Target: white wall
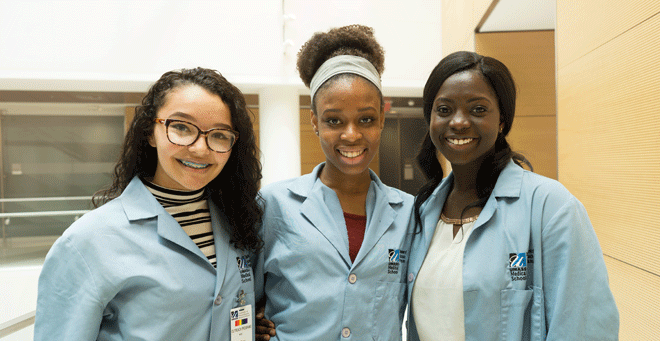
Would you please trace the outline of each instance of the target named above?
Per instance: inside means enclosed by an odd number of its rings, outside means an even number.
[[[386,50],[386,70],[382,81],[389,95],[418,95],[431,69],[441,58],[440,1],[410,0],[342,0],[328,1],[314,0],[154,1],[97,0],[87,1],[0,0],[0,90],[143,91],[164,72],[176,68],[200,66],[216,68],[244,91],[255,93],[263,86],[283,84],[297,84],[304,91],[295,69],[295,54],[313,32],[347,24],[358,23],[373,26],[377,37]],[[285,23],[282,13],[295,15],[295,19]],[[284,48],[285,40],[291,40],[292,46]]]

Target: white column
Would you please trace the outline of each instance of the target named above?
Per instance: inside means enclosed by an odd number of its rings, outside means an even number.
[[[261,89],[259,93],[259,137],[262,156],[263,176],[261,183],[262,187],[268,184],[281,180],[301,176],[301,165],[299,95],[297,88],[293,86],[280,85],[278,86],[271,86]]]

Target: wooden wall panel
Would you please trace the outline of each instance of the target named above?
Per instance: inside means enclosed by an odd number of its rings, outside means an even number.
[[[259,146],[259,109],[254,107],[252,107],[247,109],[251,112],[250,116],[252,123],[255,136],[255,139],[257,147]]]
[[[616,1],[601,0],[585,1],[561,1],[557,2],[557,40],[563,42],[557,46],[557,55],[558,67],[563,67],[602,45],[607,43],[625,32],[632,29],[637,25],[660,12],[660,1],[654,0],[638,0]]]
[[[501,61],[509,68],[513,75],[518,89],[516,116],[555,116],[556,110],[554,31],[528,31],[520,32],[477,33],[475,37],[476,53],[493,57]]]
[[[558,105],[558,178],[587,208],[605,255],[611,284],[621,316],[620,340],[660,340],[660,325],[656,322],[660,312],[660,207],[660,102],[660,41],[660,2],[634,0],[623,5],[614,5],[610,2],[598,1],[589,4],[566,0],[558,0],[557,57],[559,63],[557,79]]]
[[[554,31],[527,31],[521,32],[478,33],[475,37],[476,52],[484,55],[493,57],[504,63],[510,70],[516,82],[518,93],[514,125],[508,138],[513,150],[524,154],[531,162],[536,173],[555,179],[557,175],[556,101],[555,78]]]
[[[535,173],[557,180],[556,118],[553,114],[552,116],[523,116],[515,118],[513,127],[507,138],[513,150],[522,154],[531,162]]]
[[[650,66],[660,64],[660,41],[656,38],[660,29],[660,13],[653,18],[559,70],[559,114],[558,118],[559,154],[559,178],[587,207],[606,254],[660,275],[660,229],[657,224],[660,218],[660,116],[657,111],[660,106],[660,68]],[[631,225],[631,217],[640,217],[651,224],[634,224],[634,229],[622,228]]]
[[[660,307],[660,296],[657,291],[660,286],[660,277],[611,258],[605,256],[605,262],[608,269],[610,286],[615,297],[620,316],[620,341],[660,340],[660,325],[658,321],[658,307]]]
[[[136,112],[136,108],[137,107],[129,106],[125,108],[124,123],[124,134],[125,136],[131,125]]]

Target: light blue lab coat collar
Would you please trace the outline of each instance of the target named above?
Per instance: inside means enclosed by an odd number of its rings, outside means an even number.
[[[216,286],[216,293],[222,285],[227,265],[226,259],[229,251],[229,247],[228,243],[218,242],[220,240],[229,240],[227,231],[219,227],[219,222],[224,221],[217,207],[209,200],[209,205],[214,236],[215,243],[217,264],[215,269],[209,262],[201,250],[192,240],[181,227],[177,221],[169,214],[144,185],[137,175],[131,181],[119,197],[128,220],[132,223],[139,220],[152,219],[157,217],[157,232],[159,236],[177,245],[203,259],[203,264],[207,264],[209,269],[216,273],[219,282]]]
[[[368,192],[366,201],[367,225],[363,243],[353,265],[350,258],[348,240],[346,229],[336,228],[340,226],[346,226],[341,205],[335,192],[320,181],[319,175],[325,163],[321,163],[315,167],[311,173],[298,178],[288,186],[290,192],[304,199],[300,211],[312,224],[331,244],[338,252],[349,268],[356,266],[364,259],[380,238],[392,224],[396,216],[396,212],[393,207],[402,204],[403,200],[398,192],[392,190],[383,184],[373,171],[369,170],[372,181]]]
[[[497,181],[492,193],[481,212],[478,219],[475,223],[474,230],[478,229],[491,219],[497,210],[497,198],[518,198],[521,192],[523,175],[524,170],[519,166],[510,160],[498,177]],[[422,231],[424,239],[422,239],[427,250],[431,240],[441,213],[442,208],[452,186],[454,176],[452,171],[449,176],[442,180],[441,184],[435,189],[431,195],[420,208],[421,215],[424,219],[422,225],[434,228],[427,228]]]

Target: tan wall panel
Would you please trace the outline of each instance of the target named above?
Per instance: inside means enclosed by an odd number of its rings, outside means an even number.
[[[131,125],[136,112],[136,107],[129,106],[131,107],[125,107],[124,126],[124,134],[125,136]]]
[[[513,128],[508,136],[508,140],[513,150],[523,154],[532,164],[535,173],[551,178],[557,179],[557,160],[556,137],[556,120],[555,116],[542,116],[536,117],[523,116],[515,118]]]
[[[660,311],[660,204],[660,117],[658,110],[660,103],[660,39],[660,2],[634,0],[623,5],[616,6],[602,0],[590,3],[558,0],[557,55],[559,63],[557,82],[558,96],[558,179],[582,201],[587,209],[605,254],[612,288],[621,316],[620,340],[660,340],[660,326],[657,322]]]
[[[660,325],[658,321],[658,307],[660,307],[660,277],[628,265],[612,258],[606,257],[605,262],[608,269],[610,286],[615,297],[620,316],[620,341],[660,340]]]
[[[453,52],[464,50],[467,51],[475,51],[474,31],[493,0],[442,0],[442,54],[445,56]],[[438,62],[439,62],[442,56],[438,56]]]
[[[631,0],[623,1],[593,0],[591,1],[557,1],[557,40],[563,43],[558,45],[557,52],[558,68],[563,67],[593,50],[617,37],[623,33],[660,12],[660,0]]]
[[[526,32],[518,32],[478,33],[475,37],[477,53],[493,57],[501,61],[509,68],[513,75],[518,89],[516,116],[555,116],[556,112],[554,31],[530,31]]]
[[[259,147],[259,109],[257,108],[249,108],[248,111],[252,113],[250,116],[252,123],[255,136],[255,139],[257,147]]]
[[[660,275],[660,230],[657,223],[660,219],[660,123],[658,111],[660,104],[660,68],[651,66],[660,64],[660,42],[657,38],[660,27],[660,14],[653,18],[559,70],[558,94],[559,98],[558,133],[559,178],[587,207],[606,254]]]

